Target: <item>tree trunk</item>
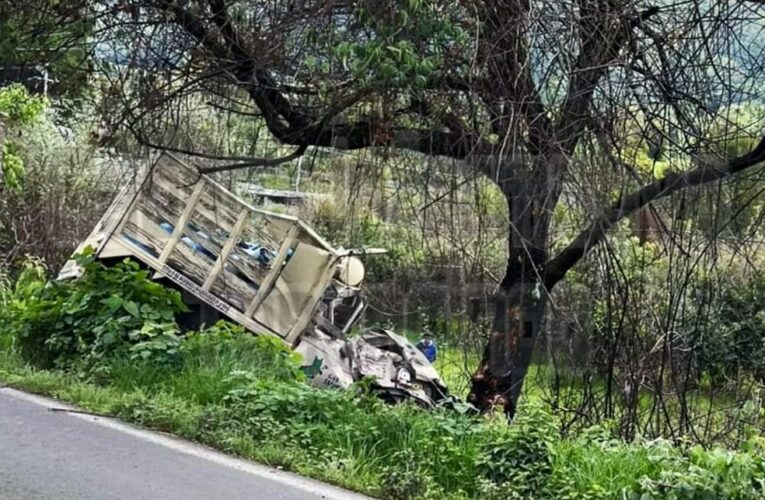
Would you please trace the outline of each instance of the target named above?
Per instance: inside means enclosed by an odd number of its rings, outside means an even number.
[[[490,337],[477,370],[472,379],[472,386],[467,400],[484,413],[498,406],[503,407],[508,418],[512,418],[532,355],[544,312],[546,299],[542,284],[545,264],[549,254],[548,242],[550,215],[558,196],[558,191],[550,182],[546,170],[536,163],[534,168],[530,169],[516,166],[509,178],[498,183],[508,203],[510,215],[510,232],[508,238],[508,257],[505,275],[495,300],[494,318]]]
[[[544,311],[545,299],[534,300],[531,297],[534,284],[522,281],[513,284],[509,290],[503,292],[497,297],[495,305],[495,315],[491,335],[480,364],[472,379],[472,388],[467,400],[484,413],[498,406],[503,407],[508,418],[512,418],[521,392],[522,386],[533,352],[534,345]]]

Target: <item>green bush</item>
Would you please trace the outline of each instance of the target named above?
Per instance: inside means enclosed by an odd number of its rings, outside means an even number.
[[[143,343],[145,350],[133,352],[144,358],[142,353],[159,349],[159,335],[175,335],[177,328],[174,322],[175,314],[185,310],[180,294],[150,280],[148,271],[139,269],[138,264],[127,260],[108,269],[88,255],[78,256],[78,261],[85,271],[80,279],[60,282],[46,280],[44,270],[38,263],[30,262],[24,268],[12,291],[3,313],[9,334],[14,337],[21,354],[29,362],[41,368],[73,368],[76,364],[87,370],[100,366],[103,358],[129,352],[131,345]]]
[[[47,284],[43,267],[30,260],[14,286],[0,279],[0,319],[9,327],[0,346],[0,377],[4,381],[57,396],[136,423],[188,437],[237,454],[390,499],[430,498],[633,499],[692,499],[715,498],[759,499],[765,497],[765,438],[753,432],[740,451],[674,445],[664,440],[625,442],[616,438],[609,422],[563,438],[556,418],[536,404],[522,405],[513,426],[443,410],[429,412],[411,405],[388,406],[372,395],[364,382],[347,391],[314,388],[305,383],[299,360],[278,338],[253,336],[240,327],[223,321],[205,330],[180,336],[172,318],[182,307],[178,294],[150,281],[147,273],[128,261],[108,270],[88,258],[81,258],[86,273],[80,280]],[[30,368],[25,361],[57,370],[50,372]]]
[[[552,473],[555,457],[555,445],[558,441],[558,427],[550,415],[539,407],[533,405],[527,407],[525,412],[520,415],[514,425],[507,427],[493,427],[494,434],[486,442],[477,463],[478,472],[484,481],[482,484],[486,497],[526,498],[547,490],[549,480]]]
[[[475,420],[455,414],[426,412],[408,405],[392,407],[386,405],[372,395],[357,391],[323,390],[292,382],[258,379],[245,372],[233,373],[233,388],[214,412],[217,429],[225,423],[238,435],[245,435],[259,442],[268,441],[276,443],[292,456],[301,456],[304,461],[320,468],[352,468],[362,475],[374,478],[379,493],[386,498],[410,498],[438,492],[464,496],[474,482],[475,458],[482,429]]]
[[[188,370],[194,370],[213,366],[217,367],[224,366],[230,371],[237,370],[246,370],[254,374],[268,378],[287,380],[303,380],[300,356],[289,349],[281,340],[271,336],[253,336],[242,327],[226,321],[220,321],[211,327],[199,332],[192,332],[183,343],[182,349],[184,368]]]
[[[131,331],[128,335],[128,339],[134,343],[129,349],[131,361],[145,360],[160,365],[170,365],[177,362],[182,339],[178,334],[178,328],[175,322],[165,322],[161,323],[147,322],[138,330]]]
[[[0,119],[4,119],[8,125],[26,125],[34,122],[43,112],[47,103],[45,98],[30,95],[24,86],[18,83],[0,89]],[[0,144],[2,161],[0,161],[0,185],[12,190],[20,190],[23,184],[25,172],[23,160],[19,153],[22,148],[22,143],[18,141],[12,135],[7,140]]]
[[[710,299],[709,314],[704,319],[708,322],[703,335],[688,335],[690,346],[693,350],[698,372],[707,374],[713,382],[719,385],[728,380],[740,380],[743,375],[751,376],[760,381],[765,381],[765,299],[765,273],[758,272],[742,282],[737,283],[733,280],[722,283],[709,281],[700,283],[698,292],[701,297]]]

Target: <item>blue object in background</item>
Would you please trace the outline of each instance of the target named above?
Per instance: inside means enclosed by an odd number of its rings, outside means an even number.
[[[268,266],[273,258],[276,257],[276,252],[271,251],[254,243],[247,242],[240,245],[243,247],[243,251],[249,255],[257,260],[262,265],[266,267]]]
[[[268,249],[252,242],[241,242],[237,244],[244,252],[258,261],[262,266],[267,267],[271,264],[272,259],[276,257],[277,252]],[[195,252],[203,254],[214,260],[218,257],[193,240],[190,237],[183,235],[180,240]],[[174,226],[168,222],[164,221],[159,224],[161,229],[171,235],[174,230]],[[208,236],[197,228],[190,225],[189,228],[197,233],[201,238],[210,240]],[[289,260],[293,254],[293,249],[289,248],[285,261]],[[232,256],[233,260],[238,257]]]
[[[428,345],[424,341],[420,341],[415,346],[424,354],[428,361],[432,363],[436,360],[438,351],[437,347],[435,343],[431,341]]]
[[[181,241],[189,247],[196,253],[200,253],[208,257],[212,260],[216,260],[217,256],[205,248],[194,241],[189,237],[185,235],[181,237]],[[159,224],[159,226],[170,235],[174,230],[174,226],[166,221],[164,221]],[[198,235],[205,239],[209,239],[206,234],[200,231],[196,231]]]

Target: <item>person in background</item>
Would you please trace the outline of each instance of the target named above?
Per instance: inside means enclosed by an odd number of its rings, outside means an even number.
[[[430,363],[434,363],[437,357],[438,350],[436,345],[432,338],[432,336],[429,332],[425,332],[422,338],[415,346],[423,353]]]

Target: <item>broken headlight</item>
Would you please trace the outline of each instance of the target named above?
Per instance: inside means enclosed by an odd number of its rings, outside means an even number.
[[[403,367],[398,369],[396,379],[396,383],[403,385],[410,385],[412,378],[411,373],[405,368]]]

